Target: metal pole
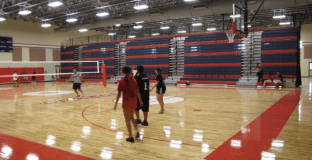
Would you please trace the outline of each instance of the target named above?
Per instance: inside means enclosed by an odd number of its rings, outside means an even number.
[[[246,0],[244,0],[244,5],[243,9],[244,13],[244,34],[246,34],[247,36],[248,32],[248,1]]]
[[[225,31],[225,14],[222,14],[222,31]]]

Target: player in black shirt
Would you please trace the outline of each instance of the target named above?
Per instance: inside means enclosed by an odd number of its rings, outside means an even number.
[[[159,114],[163,114],[164,112],[164,106],[163,97],[166,91],[166,86],[163,80],[163,79],[162,75],[161,70],[160,68],[156,68],[155,73],[156,71],[157,76],[156,78],[156,82],[155,84],[151,90],[152,91],[156,86],[157,88],[156,92],[157,96],[157,99],[160,105],[161,109],[158,113]]]
[[[144,105],[141,107],[138,102],[137,108],[135,114],[136,112],[137,119],[137,123],[140,124],[140,123],[145,126],[148,126],[148,122],[147,120],[149,109],[149,77],[143,73],[144,69],[143,66],[139,65],[137,68],[137,71],[134,78],[137,80],[138,85],[140,94]],[[144,121],[142,122],[139,117],[139,111],[141,108],[144,114]]]

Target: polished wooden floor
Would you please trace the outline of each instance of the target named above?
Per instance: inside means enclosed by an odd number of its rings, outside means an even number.
[[[11,85],[0,85],[0,133],[6,135],[37,143],[73,153],[96,159],[132,160],[144,160],[163,159],[172,160],[179,159],[200,160],[204,158],[241,130],[283,97],[294,89],[267,89],[245,88],[203,87],[184,87],[168,86],[166,95],[171,103],[165,104],[165,114],[157,114],[160,108],[158,104],[150,106],[149,119],[149,127],[139,126],[139,129],[143,135],[143,139],[132,144],[125,141],[127,132],[120,103],[117,112],[113,111],[115,95],[110,95],[99,98],[93,98],[70,102],[50,104],[41,104],[41,102],[65,99],[75,97],[75,93],[65,94],[59,94],[43,96],[47,91],[71,91],[72,83],[37,83],[36,85],[28,84],[21,84],[19,88],[13,89]],[[283,145],[278,148],[271,146],[267,152],[274,153],[277,159],[290,159],[297,160],[312,159],[312,105],[311,101],[312,81],[305,79],[301,92],[301,100],[277,138]],[[105,88],[96,83],[85,83],[83,88],[86,96],[116,93],[117,85],[110,84]],[[39,92],[40,96],[22,95],[30,92]],[[186,98],[181,102],[175,102],[173,97]],[[155,96],[154,91],[151,96]]]

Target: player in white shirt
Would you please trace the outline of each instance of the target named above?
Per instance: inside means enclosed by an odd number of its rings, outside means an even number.
[[[16,71],[14,71],[13,78],[14,83],[14,87],[19,87],[18,83],[17,79],[18,81],[18,77]]]

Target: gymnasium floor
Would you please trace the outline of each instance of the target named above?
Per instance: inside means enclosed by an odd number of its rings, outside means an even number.
[[[159,104],[150,105],[149,127],[138,126],[144,137],[132,144],[125,141],[127,132],[120,103],[116,112],[113,109],[117,85],[110,84],[105,88],[97,83],[84,83],[83,88],[88,98],[75,101],[55,103],[55,101],[74,97],[75,93],[65,91],[71,91],[72,83],[53,83],[21,84],[19,88],[15,89],[10,85],[0,85],[0,92],[0,154],[0,159],[28,160],[47,159],[84,159],[145,160],[164,159],[168,160],[183,159],[189,160],[214,159],[228,159],[237,160],[250,159],[254,160],[261,159],[291,159],[295,160],[312,159],[312,108],[311,98],[312,82],[304,78],[302,90],[288,89],[225,88],[221,87],[182,87],[168,86],[165,101],[165,114],[160,115],[156,114],[159,109]],[[156,103],[156,99],[152,98],[152,103]],[[154,91],[151,96],[155,96]]]

